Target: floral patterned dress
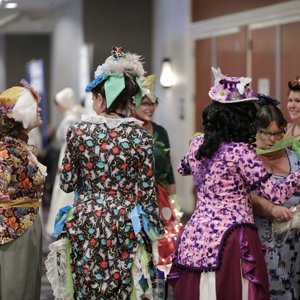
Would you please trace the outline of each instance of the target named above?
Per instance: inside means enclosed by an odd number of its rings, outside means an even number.
[[[132,118],[116,119],[106,118],[102,116],[84,116],[82,122],[76,123],[70,127],[67,133],[67,146],[62,165],[61,180],[60,184],[62,189],[67,192],[76,191],[78,197],[74,205],[73,216],[65,225],[65,232],[61,236],[67,236],[71,244],[71,268],[76,299],[129,299],[135,285],[136,298],[144,298],[152,299],[153,291],[151,286],[155,278],[155,270],[153,261],[151,236],[158,236],[164,233],[161,224],[155,190],[153,149],[153,139],[140,125],[137,120]]]
[[[42,196],[46,172],[46,167],[39,163],[28,145],[20,139],[7,136],[0,137],[0,193],[10,195],[10,201],[0,204],[0,298],[3,299],[29,299],[36,300],[40,299],[42,264],[42,226],[39,214],[39,207]]]
[[[285,201],[299,188],[300,180],[300,174],[299,169],[285,178],[282,182],[278,182],[267,172],[252,146],[242,143],[223,143],[211,159],[205,158],[199,161],[195,156],[203,140],[203,136],[198,136],[192,141],[188,152],[181,161],[178,171],[183,175],[192,175],[194,179],[195,190],[197,194],[197,203],[196,208],[191,218],[185,226],[169,277],[173,281],[176,299],[185,300],[208,299],[212,300],[269,299],[268,278],[262,250],[254,220],[250,196],[251,190],[257,189],[265,197],[276,203],[281,203]]]
[[[260,239],[264,245],[266,253],[265,255],[265,259],[268,271],[270,288],[270,300],[287,300],[300,299],[300,257],[299,253],[300,245],[300,230],[292,230],[288,233],[284,233],[278,237],[274,237],[272,233],[272,223],[270,219],[262,217],[257,217],[255,220],[257,226]],[[299,162],[295,153],[288,149],[286,149],[292,173],[299,167]],[[289,208],[300,203],[300,195],[298,191],[283,205]],[[273,174],[273,177],[280,181],[285,177]]]
[[[9,191],[11,191],[10,197],[12,201],[17,201],[21,199],[35,200],[38,201],[42,196],[46,171],[45,167],[38,162],[36,158],[31,152],[28,145],[21,140],[10,137],[6,137],[2,140],[0,140],[0,192],[5,194]],[[24,234],[24,232],[32,226],[38,214],[38,205],[35,207],[31,207],[19,205],[21,207],[0,207],[0,245],[10,242]]]

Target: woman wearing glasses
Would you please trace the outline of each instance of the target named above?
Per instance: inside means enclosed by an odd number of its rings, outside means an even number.
[[[296,193],[282,206],[275,205],[268,201],[265,201],[265,208],[260,210],[254,200],[254,211],[257,216],[255,220],[258,228],[260,239],[266,250],[265,259],[267,266],[269,279],[270,295],[270,300],[285,300],[300,299],[300,288],[299,284],[300,278],[300,257],[297,250],[300,249],[300,230],[291,230],[279,236],[275,237],[272,231],[272,218],[281,221],[289,220],[291,216],[289,208],[298,204],[300,199],[300,194]],[[271,173],[273,177],[280,181],[299,167],[299,162],[295,152],[285,147],[284,141],[289,139],[282,140],[286,131],[287,123],[278,107],[276,106],[279,102],[263,95],[259,95],[259,102],[261,105],[258,111],[256,124],[257,130],[256,142],[260,156],[266,169]]]
[[[171,263],[172,255],[175,248],[175,241],[182,227],[180,220],[182,214],[176,200],[176,188],[175,179],[170,156],[170,144],[168,134],[164,127],[152,121],[153,116],[158,106],[158,98],[154,93],[154,85],[156,77],[153,74],[146,77],[142,84],[143,97],[140,106],[131,105],[132,116],[143,122],[143,128],[147,130],[154,138],[155,158],[155,173],[156,187],[161,218],[162,218],[166,232],[166,238],[159,240],[159,264],[165,265]]]

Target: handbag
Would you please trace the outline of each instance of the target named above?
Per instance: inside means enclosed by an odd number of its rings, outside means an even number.
[[[298,208],[295,206],[294,206],[290,208],[292,214],[292,218],[289,221],[285,222],[278,222],[274,220],[272,222],[272,227],[273,235],[276,236],[277,236],[285,232],[287,232],[287,236],[289,232],[289,231],[293,229],[299,229],[300,227],[300,209],[296,209]]]

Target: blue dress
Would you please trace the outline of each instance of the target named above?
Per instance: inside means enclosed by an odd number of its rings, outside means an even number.
[[[300,230],[291,230],[286,237],[286,232],[275,238],[272,233],[272,228],[271,219],[262,217],[257,217],[255,220],[257,225],[260,238],[266,250],[265,259],[267,265],[270,289],[270,300],[289,300],[300,299]],[[299,166],[298,158],[295,153],[287,149],[286,149],[290,166],[290,172],[294,172]],[[290,207],[296,205],[300,202],[300,193],[296,193],[283,205],[289,208]],[[285,177],[273,174],[273,177],[280,181]]]

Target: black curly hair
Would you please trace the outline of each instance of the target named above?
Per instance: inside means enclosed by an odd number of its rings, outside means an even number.
[[[199,148],[196,154],[196,159],[200,160],[203,158],[211,158],[223,142],[242,142],[251,144],[255,144],[256,129],[255,122],[257,109],[252,101],[226,104],[214,101],[206,107],[202,114],[204,131],[204,142]]]

